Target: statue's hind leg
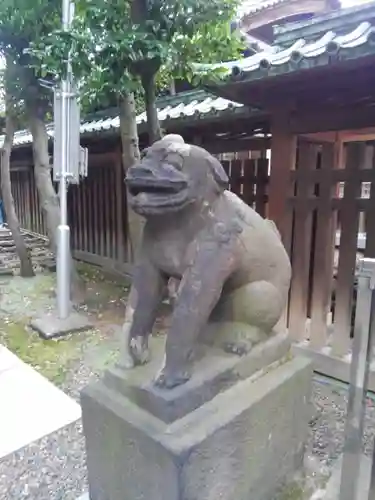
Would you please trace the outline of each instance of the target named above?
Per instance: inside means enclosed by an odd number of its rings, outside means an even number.
[[[281,317],[285,306],[285,298],[273,284],[265,281],[258,281],[246,285],[223,297],[216,307],[207,330],[204,334],[205,340],[216,345],[220,345],[228,352],[232,352],[240,355],[245,354],[256,344],[263,340],[266,340]]]

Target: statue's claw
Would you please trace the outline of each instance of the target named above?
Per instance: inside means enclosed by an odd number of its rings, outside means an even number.
[[[191,373],[187,370],[183,370],[175,372],[164,368],[160,372],[156,377],[154,382],[157,387],[168,389],[171,389],[187,382],[191,377]]]
[[[151,357],[150,351],[148,347],[147,343],[144,338],[133,338],[130,343],[130,352],[135,364],[142,365],[148,363]]]
[[[240,356],[244,356],[250,352],[254,344],[250,341],[235,341],[233,342],[228,342],[224,343],[223,347],[224,351],[228,353],[233,354]]]

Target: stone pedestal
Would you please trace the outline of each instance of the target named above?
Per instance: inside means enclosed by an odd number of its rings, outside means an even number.
[[[289,342],[280,334],[242,358],[211,350],[202,360],[197,362],[193,378],[186,384],[169,391],[156,389],[152,384],[151,378],[163,352],[163,346],[152,345],[154,362],[126,373],[119,368],[109,371],[103,380],[85,389],[82,394],[82,407],[91,500],[273,500],[276,492],[302,464],[310,412],[311,363],[303,358],[292,358],[288,355]]]

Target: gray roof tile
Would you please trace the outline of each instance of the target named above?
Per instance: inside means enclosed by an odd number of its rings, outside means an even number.
[[[236,108],[243,108],[242,104],[233,102],[220,97],[212,96],[203,91],[191,92],[192,100],[186,100],[186,96],[176,96],[168,101],[171,103],[157,110],[160,122],[171,121],[176,121],[190,117],[205,118],[220,112]],[[120,125],[118,116],[108,118],[93,119],[82,122],[81,127],[81,135],[87,135],[112,130],[118,130]],[[32,143],[32,137],[28,129],[16,132],[14,139],[14,146],[20,146]],[[137,122],[138,126],[146,124],[146,113],[144,112],[137,116]],[[54,132],[53,125],[47,125],[47,134],[52,138]],[[0,147],[2,144],[5,136],[0,136]],[[184,102],[177,102],[184,97]]]

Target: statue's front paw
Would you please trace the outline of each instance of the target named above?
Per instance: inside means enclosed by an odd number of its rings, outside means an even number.
[[[172,371],[164,368],[160,372],[156,377],[154,383],[158,387],[167,389],[171,389],[187,382],[191,378],[191,374],[189,370]]]
[[[131,340],[130,347],[131,354],[135,364],[140,365],[146,364],[150,361],[151,357],[150,351],[147,344],[143,338],[139,339],[140,338],[135,338]]]

